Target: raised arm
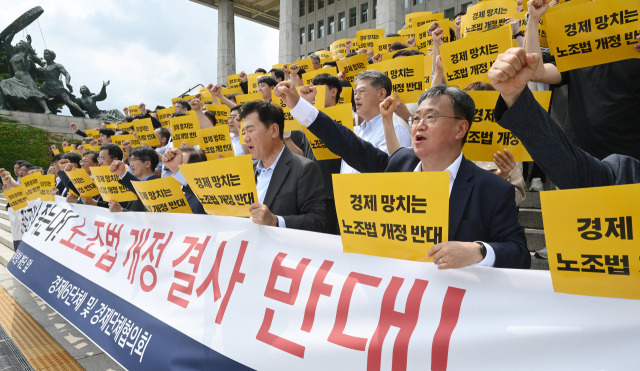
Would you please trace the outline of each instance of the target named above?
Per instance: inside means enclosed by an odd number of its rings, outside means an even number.
[[[549,5],[549,0],[531,0],[528,2],[529,12],[529,18],[525,34],[524,47],[529,54],[537,54],[541,56],[541,52],[539,38],[539,23],[541,18],[545,13]],[[534,75],[531,77],[531,81],[550,84],[558,84],[561,82],[562,78],[555,65],[548,63],[539,63]]]

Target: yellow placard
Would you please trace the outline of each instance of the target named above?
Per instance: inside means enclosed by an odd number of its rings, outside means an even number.
[[[433,13],[430,11],[424,11],[422,12],[416,12],[410,13],[405,15],[405,24],[404,22],[405,27],[410,28],[411,28],[413,18],[419,17],[422,16],[427,16]]]
[[[3,194],[6,199],[11,207],[15,211],[19,210],[28,206],[28,202],[24,187],[24,186],[20,185],[9,190],[4,190]]]
[[[139,119],[132,122],[135,132],[139,140],[143,142],[148,146],[159,146],[160,143],[155,133],[151,119],[152,118],[146,118],[142,119]]]
[[[398,95],[403,103],[412,103],[417,102],[420,96],[425,89],[424,82],[425,73],[424,70],[424,55],[416,55],[414,56],[402,57],[369,65],[367,69],[381,71],[387,75],[391,80],[393,89]]]
[[[229,96],[235,94],[243,94],[243,92],[241,88],[240,87],[236,87],[230,88],[223,87],[221,90],[221,94],[228,97]]]
[[[93,197],[99,195],[99,192],[93,180],[89,175],[85,169],[81,168],[69,172],[65,172],[81,196],[88,197]]]
[[[461,34],[464,39],[469,33],[492,30],[505,24],[507,17],[514,17],[516,13],[517,2],[513,0],[492,0],[476,4],[467,8],[467,13],[461,19]],[[486,40],[492,40],[488,38]]]
[[[374,40],[373,46],[372,46],[374,53],[383,53],[381,54],[387,53],[390,46],[394,43],[398,42],[406,45],[407,38],[403,36],[394,36],[392,37],[384,37]]]
[[[359,53],[355,55],[347,58],[345,58],[337,61],[337,66],[339,71],[345,71],[345,79],[350,82],[354,87],[355,83],[355,78],[357,74],[367,69],[368,64],[367,56],[363,54]]]
[[[475,116],[468,133],[466,142],[463,148],[463,152],[466,158],[472,161],[494,161],[494,155],[497,151],[501,151],[505,148],[511,152],[514,157],[515,161],[532,161],[531,157],[519,139],[510,132],[497,124],[494,119],[494,110],[499,94],[497,91],[468,91],[475,103]],[[551,91],[534,91],[534,96],[540,105],[548,111],[551,95]]]
[[[398,31],[398,34],[405,37],[406,38],[404,42],[406,45],[406,43],[410,38],[415,37],[416,30],[411,28],[408,28]]]
[[[290,64],[288,63],[284,62],[286,63],[280,63],[272,65],[272,69],[275,69],[284,70],[285,65],[286,65]]]
[[[319,109],[337,122],[352,130],[353,130],[353,112],[350,104],[339,104],[335,106]],[[304,126],[303,131],[307,138],[312,148],[316,160],[321,160],[336,159],[340,157],[329,150],[323,142],[305,127]]]
[[[384,37],[385,31],[384,29],[366,29],[362,30],[356,31],[356,41],[358,49],[365,48],[373,48],[375,41],[380,39]]]
[[[234,74],[232,75],[228,75],[227,78],[227,84],[229,88],[240,88],[241,79],[239,78],[240,74]]]
[[[109,123],[111,124],[106,124],[105,126],[106,128],[111,130],[116,131],[118,130],[118,125],[115,123]]]
[[[200,97],[200,101],[204,104],[213,104],[219,102],[212,95],[210,91],[209,91],[204,87],[200,87],[199,90]],[[210,102],[211,103],[206,103],[206,102]]]
[[[129,116],[141,115],[141,112],[138,105],[132,105],[128,107]]]
[[[87,136],[92,138],[96,140],[99,140],[100,138],[100,134],[98,129],[89,129],[84,131]]]
[[[63,152],[66,153],[77,152],[77,149],[76,151],[75,146],[71,145],[73,146],[63,146]]]
[[[115,135],[111,136],[112,142],[117,145],[120,146],[124,152],[124,148],[123,143],[126,141],[130,141],[131,145],[131,149],[136,148],[142,146],[142,142],[132,134],[126,134],[122,135]]]
[[[640,234],[640,184],[614,186],[540,192],[548,259],[554,290],[558,292],[583,295],[636,299],[640,299],[640,246],[637,239]]]
[[[640,33],[640,18],[638,14],[640,7],[640,3],[636,0],[610,0],[604,1],[589,2],[564,9],[554,11],[546,15],[547,32],[550,51],[554,55],[557,67],[559,72],[628,59],[639,59],[640,55],[632,46],[639,42],[636,38]]]
[[[433,37],[428,34],[428,30],[431,24],[429,24],[416,28],[416,48],[426,54],[426,50],[433,47]],[[449,19],[444,19],[442,20],[438,20],[440,26],[443,30],[442,42],[448,44],[450,36],[449,29]]]
[[[124,122],[117,124],[118,126],[118,130],[119,130],[130,132],[133,127],[133,123],[131,122]]]
[[[188,111],[192,114],[170,118],[170,123],[172,130],[172,136],[175,147],[179,147],[182,143],[186,143],[190,146],[195,146],[199,144],[199,140],[196,133],[200,130],[200,124],[194,112]]]
[[[334,60],[337,60],[338,58],[342,58],[346,57],[347,54],[345,42],[349,40],[351,40],[352,44],[351,48],[353,49],[354,47],[353,43],[353,39],[351,39],[345,38],[347,39],[341,39],[337,40],[330,44],[330,50],[332,54]]]
[[[319,56],[321,59],[322,60],[329,60],[327,61],[333,60],[333,56],[331,52],[332,51],[323,50],[320,50],[315,52],[315,54]]]
[[[248,93],[257,93],[258,91],[258,79],[261,77],[266,76],[270,76],[269,74],[259,73],[255,73],[247,75],[248,85]]]
[[[187,102],[188,102],[196,96],[194,95],[188,95],[184,96],[172,98],[172,106],[175,106],[175,103],[179,100],[183,100]]]
[[[308,72],[303,73],[302,77],[304,86],[305,85],[307,85],[311,84],[312,79],[318,75],[323,74],[329,74],[333,76],[337,76],[337,73],[335,68],[321,68],[316,70],[312,70]]]
[[[40,185],[40,181],[39,180],[42,175],[38,172],[36,172],[25,176],[20,179],[21,183],[24,187],[25,191],[28,201],[34,200],[40,197],[40,193],[39,189]]]
[[[109,166],[99,166],[91,168],[94,181],[103,200],[107,202],[112,200],[119,202],[133,201],[137,199],[136,194],[121,184],[120,184],[118,175],[111,173]]]
[[[362,254],[417,261],[431,261],[427,256],[427,252],[433,245],[448,240],[448,219],[449,209],[448,190],[449,172],[407,172],[401,173],[333,174],[333,181],[335,201],[344,252]]]
[[[53,192],[55,188],[55,174],[50,174],[46,175],[40,175],[39,180],[40,188],[39,186],[40,197],[41,201],[55,201],[55,198]]]
[[[156,111],[156,112],[158,120],[164,128],[168,128],[170,124],[170,120],[171,116],[175,113],[175,107],[168,107],[170,108],[160,109]]]
[[[444,20],[444,13],[436,13],[424,15],[412,18],[411,23],[411,28],[417,29],[422,26],[427,26],[427,28],[435,21],[439,21]],[[442,27],[445,32],[449,29]]]
[[[249,207],[252,203],[258,202],[254,171],[251,156],[245,155],[217,160],[183,165],[178,166],[187,181],[191,189],[197,196],[207,213],[224,216],[250,216]]]
[[[440,46],[441,57],[446,78],[447,84],[457,86],[462,89],[471,83],[480,81],[489,83],[488,75],[488,71],[499,54],[503,53],[511,47],[512,36],[510,25],[498,29],[471,35],[463,39],[448,43]]]
[[[220,154],[225,158],[234,156],[234,152],[232,144],[228,125],[217,125],[217,126],[199,130],[198,135],[200,143],[200,148],[205,154],[208,160],[214,160],[218,158],[218,154]]]
[[[224,125],[228,123],[228,118],[230,113],[230,109],[227,105],[223,104],[205,104],[205,108],[215,114],[216,121],[216,125]]]
[[[313,62],[311,58],[312,57],[306,57],[308,58],[301,59],[295,62],[293,62],[299,66],[300,66],[301,70],[306,71],[312,71],[314,70],[313,66]]]
[[[281,107],[283,111],[285,119],[284,126],[284,131],[303,130],[304,126],[297,120],[292,116],[290,112],[290,108],[277,96],[273,95],[271,104]]]
[[[60,150],[57,148],[53,149],[52,151],[54,155],[58,155],[60,154]]]
[[[342,104],[346,103],[351,104],[352,102],[353,87],[344,87],[343,85],[342,89],[339,100],[338,99],[338,104]]]
[[[133,181],[131,182],[137,193],[139,198],[148,212],[157,212],[182,213],[191,214],[192,211],[182,190],[181,184],[173,177],[162,178],[144,181]]]
[[[261,93],[251,93],[249,94],[245,94],[237,95],[235,98],[238,105],[240,105],[245,104],[245,103],[254,101],[261,102],[263,101],[263,97]]]

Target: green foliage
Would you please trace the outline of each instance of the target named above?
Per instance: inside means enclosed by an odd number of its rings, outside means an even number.
[[[34,165],[42,167],[46,171],[52,161],[52,154],[50,150],[50,144],[62,142],[60,136],[41,129],[12,120],[3,115],[0,115],[0,168],[5,168],[13,174],[13,165],[16,160],[25,160]]]

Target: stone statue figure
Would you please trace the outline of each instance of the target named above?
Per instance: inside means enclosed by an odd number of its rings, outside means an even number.
[[[11,42],[16,33],[11,32],[2,43],[8,55],[10,64],[14,71],[14,77],[0,81],[0,108],[7,109],[6,100],[6,96],[11,96],[17,98],[27,99],[34,98],[43,109],[45,113],[51,113],[45,101],[46,96],[39,89],[36,83],[30,73],[31,68],[34,62],[38,63],[42,63],[28,43],[24,41],[20,41],[15,47],[15,51],[11,46]]]
[[[56,54],[50,50],[44,50],[44,60],[46,64],[43,69],[45,81],[44,85],[40,87],[41,92],[48,96],[50,98],[58,98],[68,106],[70,110],[74,109],[78,111],[82,112],[81,108],[74,100],[75,97],[71,95],[73,89],[70,83],[71,77],[63,65],[55,62]],[[68,90],[66,90],[61,81],[61,75],[65,77],[65,83]]]
[[[80,106],[86,111],[90,118],[114,122],[123,121],[125,117],[118,109],[106,110],[101,110],[97,107],[96,102],[105,100],[107,96],[105,87],[109,85],[110,81],[107,81],[103,83],[101,91],[97,94],[92,94],[88,88],[84,85],[80,87],[80,91],[81,97],[77,100]]]

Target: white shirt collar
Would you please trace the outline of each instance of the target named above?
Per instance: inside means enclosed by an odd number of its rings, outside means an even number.
[[[274,169],[278,162],[283,152],[285,145],[284,147],[284,143],[283,146],[279,154],[275,160],[271,165],[270,167],[265,169],[263,165],[262,161],[259,161],[256,166],[256,169],[261,171],[264,170]]]
[[[460,152],[459,156],[443,171],[447,171],[450,173],[449,180],[449,196],[451,193],[452,187],[460,167],[463,155]],[[421,172],[422,161],[420,161],[414,170],[414,172]]]

